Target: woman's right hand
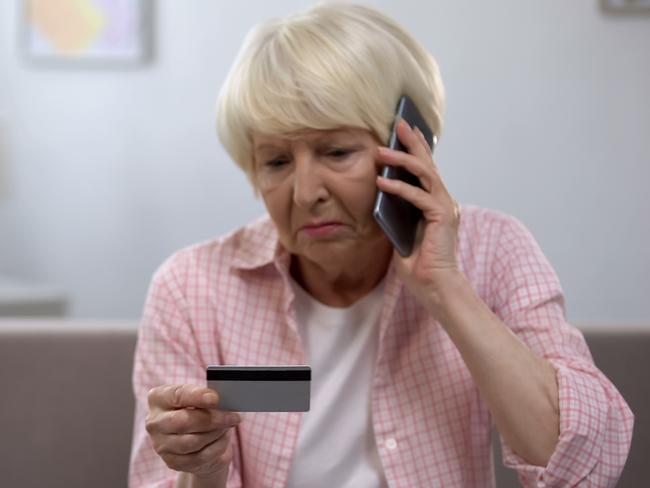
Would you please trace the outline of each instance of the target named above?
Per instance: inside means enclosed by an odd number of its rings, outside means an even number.
[[[229,431],[241,421],[241,417],[236,413],[218,410],[218,394],[212,389],[194,385],[166,385],[153,388],[148,393],[149,412],[146,419],[146,429],[150,436],[155,450],[169,468],[178,471],[191,473],[201,478],[213,477],[227,470],[232,458],[232,448],[229,441]]]

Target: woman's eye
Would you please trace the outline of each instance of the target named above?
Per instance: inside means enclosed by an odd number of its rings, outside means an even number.
[[[278,158],[265,162],[265,166],[272,168],[278,168],[284,165],[288,162],[286,159]]]
[[[349,155],[352,151],[346,149],[342,149],[338,148],[336,149],[332,149],[326,152],[326,156],[336,159],[341,159]]]

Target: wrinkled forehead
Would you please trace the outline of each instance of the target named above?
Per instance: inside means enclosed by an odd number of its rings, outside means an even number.
[[[253,150],[260,150],[275,147],[285,147],[300,142],[309,144],[336,143],[367,143],[374,142],[378,139],[368,130],[359,128],[342,127],[328,130],[316,129],[306,129],[280,134],[252,133]]]

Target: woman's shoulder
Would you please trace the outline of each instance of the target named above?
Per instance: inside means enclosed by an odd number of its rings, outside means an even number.
[[[480,230],[495,226],[499,227],[510,224],[511,225],[522,224],[515,216],[508,214],[502,211],[491,208],[478,206],[473,204],[461,204],[461,227],[467,230]]]
[[[252,222],[231,231],[223,235],[195,243],[184,247],[174,252],[163,261],[154,274],[154,278],[174,276],[176,280],[186,281],[189,277],[216,272],[225,267],[252,267],[263,262],[272,260],[277,244],[277,233],[273,224],[268,215],[264,215]]]
[[[518,218],[502,211],[470,204],[462,204],[460,212],[460,224],[459,233],[461,238],[471,239],[496,237],[504,231],[511,229],[526,229]]]
[[[515,216],[499,210],[469,204],[461,206],[460,224],[458,234],[459,250],[462,258],[475,261],[478,253],[484,259],[488,259],[492,256],[514,252],[519,248],[532,250],[537,247],[534,237],[527,227]]]
[[[548,270],[548,276],[551,276],[552,268],[532,234],[517,217],[498,210],[471,205],[461,205],[460,228],[459,226],[457,257],[460,268],[484,301],[491,307],[496,307],[500,300],[502,278],[508,271],[510,280],[512,276],[529,276],[530,270]]]

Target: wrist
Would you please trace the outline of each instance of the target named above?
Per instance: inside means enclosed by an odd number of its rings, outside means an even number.
[[[443,275],[436,279],[436,285],[431,287],[426,300],[426,306],[436,319],[440,321],[444,326],[454,314],[454,309],[460,305],[470,297],[474,295],[474,291],[471,286],[468,280],[460,270],[455,269],[447,272]]]
[[[225,487],[227,482],[229,468],[225,466],[225,468],[216,472],[199,474],[195,473],[185,473],[188,479],[187,488],[204,488]]]

